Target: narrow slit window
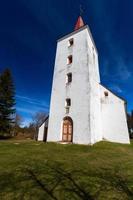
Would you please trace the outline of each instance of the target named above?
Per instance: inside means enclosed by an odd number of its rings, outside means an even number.
[[[108,97],[108,92],[106,90],[104,93],[105,97]]]
[[[73,59],[72,55],[70,55],[69,57],[68,55],[67,61],[67,65],[70,65],[72,63]]]
[[[93,52],[93,62],[95,66],[95,54]]]
[[[95,54],[93,52],[93,59],[95,63]]]
[[[73,46],[74,42],[73,38],[71,38],[68,42],[68,47],[69,47]]]
[[[72,81],[72,73],[68,73],[67,76],[67,83],[71,83]]]
[[[67,98],[65,103],[66,105],[66,107],[70,107],[71,105],[71,99],[69,98]]]

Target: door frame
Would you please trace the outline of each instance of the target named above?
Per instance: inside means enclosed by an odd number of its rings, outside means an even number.
[[[67,116],[63,118],[62,127],[62,142],[73,142],[73,121],[71,117]],[[63,135],[64,121],[67,120],[71,123],[72,129],[71,137],[71,141],[64,141],[63,139]]]

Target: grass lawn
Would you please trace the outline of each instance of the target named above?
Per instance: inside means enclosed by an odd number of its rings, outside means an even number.
[[[133,141],[131,145],[126,145],[103,142],[98,143],[93,146],[75,145],[67,145],[51,143],[45,143],[30,141],[21,141],[10,140],[6,141],[0,141],[0,200],[44,200],[54,199],[57,200],[67,200],[76,199],[91,200],[95,199],[102,200],[124,200],[129,199],[133,200]]]

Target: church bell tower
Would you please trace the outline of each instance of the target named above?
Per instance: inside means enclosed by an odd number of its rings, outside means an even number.
[[[47,141],[65,142],[69,142],[83,144],[92,144],[102,139],[101,133],[100,120],[100,95],[99,86],[100,80],[98,58],[98,53],[88,25],[85,25],[81,16],[79,16],[77,21],[73,32],[65,36],[57,41],[57,47],[52,88],[50,108],[49,123]]]

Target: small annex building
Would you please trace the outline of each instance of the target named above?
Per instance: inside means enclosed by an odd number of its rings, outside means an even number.
[[[49,116],[47,116],[44,120],[42,124],[41,124],[39,128],[37,140],[39,141],[43,141],[46,142],[47,140],[48,124],[49,120]]]
[[[50,142],[64,142],[82,144],[93,144],[99,141],[106,140],[111,142],[126,143],[130,143],[128,129],[127,125],[126,110],[126,102],[101,84],[99,71],[98,52],[89,28],[88,25],[85,25],[81,16],[80,15],[77,22],[73,32],[65,36],[57,41],[57,48],[55,62],[53,81],[50,107],[48,131],[47,138],[46,140]],[[45,123],[39,128],[38,140],[43,140],[41,139],[47,137],[43,135],[44,131]]]

